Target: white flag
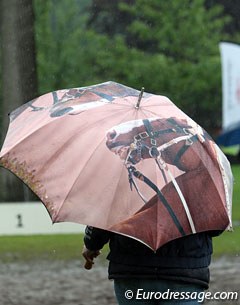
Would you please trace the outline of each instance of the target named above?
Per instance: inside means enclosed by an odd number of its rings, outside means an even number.
[[[222,67],[222,79],[223,101],[222,111],[223,117],[223,129],[225,129],[232,125],[240,122],[240,45],[235,45],[237,44],[222,42],[224,43],[220,43],[220,47]]]

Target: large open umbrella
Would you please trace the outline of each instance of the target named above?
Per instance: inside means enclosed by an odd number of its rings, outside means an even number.
[[[90,225],[129,236],[144,243],[154,250],[169,241],[186,235],[209,230],[222,230],[231,227],[232,174],[229,163],[218,147],[204,130],[166,97],[142,92],[114,82],[108,82],[92,86],[55,91],[44,95],[20,107],[11,113],[8,132],[0,154],[0,165],[8,169],[24,181],[37,195],[47,208],[53,222],[70,221]]]

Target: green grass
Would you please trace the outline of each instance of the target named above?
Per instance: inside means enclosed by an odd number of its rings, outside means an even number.
[[[238,256],[240,256],[240,242],[239,244],[240,238],[240,226],[237,226],[234,230],[233,232],[225,232],[221,235],[218,237],[213,238],[213,251],[214,257],[217,257],[225,255]]]
[[[226,255],[240,255],[240,165],[233,165],[232,170],[234,178],[233,203],[232,215],[233,221],[233,225],[234,229],[233,232],[225,232],[220,236],[213,239],[214,254],[215,256]]]
[[[233,165],[232,168],[232,170],[234,178],[234,183],[233,200],[233,210],[232,212],[233,220],[238,221],[240,221],[240,165]]]
[[[0,260],[6,262],[10,261],[14,261],[45,260],[65,260],[63,261],[72,260],[80,260],[85,261],[82,257],[83,239],[83,234],[58,234],[56,235],[43,235],[21,236],[0,236]],[[105,258],[107,253],[107,246],[102,250],[103,254],[100,259],[101,260]]]
[[[36,259],[63,260],[79,259],[81,257],[81,253],[83,244],[83,235],[79,234],[60,234],[56,235],[44,235],[22,236],[0,236],[0,257],[3,261]]]
[[[239,145],[234,145],[236,146],[226,147],[221,147],[222,151],[226,154],[233,155],[237,155],[238,152],[240,147]]]
[[[4,262],[14,261],[16,262],[20,261],[39,260],[62,260],[66,261],[71,260],[75,260],[84,261],[81,254],[83,245],[83,234],[60,234],[58,235],[45,235],[23,236],[0,236],[0,260]],[[233,232],[226,232],[220,236],[213,238],[214,256],[229,255],[240,255],[240,228],[238,225]],[[105,247],[102,252],[101,261],[106,257],[108,251],[108,247]]]
[[[83,234],[60,234],[58,235],[45,235],[23,236],[0,236],[0,260],[5,261],[39,260],[43,259],[54,260],[83,260],[81,253],[83,245]],[[226,232],[218,237],[214,238],[214,256],[227,255],[240,255],[240,228],[239,224],[240,220],[240,165],[235,165],[232,167],[235,180],[233,198],[233,219],[236,224],[233,232]],[[102,257],[105,258],[108,248],[106,247],[103,251]]]

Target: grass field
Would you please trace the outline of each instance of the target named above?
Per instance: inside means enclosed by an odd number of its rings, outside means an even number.
[[[63,260],[82,259],[81,254],[83,243],[83,235],[79,234],[65,234],[63,235],[48,235],[26,236],[0,236],[0,259],[3,261],[11,261],[43,259],[54,260]],[[214,256],[227,255],[240,255],[240,187],[240,165],[233,165],[233,173],[235,180],[233,198],[233,220],[235,224],[233,232],[226,232],[219,237],[214,238]],[[107,246],[103,251],[103,257],[105,257],[107,250]]]
[[[234,178],[234,184],[233,201],[233,220],[237,220],[240,221],[240,165],[233,165],[232,168],[232,170]]]
[[[0,256],[1,260],[5,261],[32,260],[40,259],[59,260],[67,260],[78,259],[81,257],[81,253],[83,244],[83,234],[59,234],[55,235],[43,235],[21,236],[0,236]]]
[[[232,170],[234,178],[233,204],[232,217],[233,218],[234,230],[233,232],[225,232],[220,236],[216,238],[214,238],[214,252],[217,256],[226,254],[239,255],[240,255],[240,200],[240,165],[233,165]]]

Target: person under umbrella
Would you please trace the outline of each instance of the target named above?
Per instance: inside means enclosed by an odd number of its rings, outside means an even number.
[[[198,233],[177,239],[167,243],[155,251],[136,240],[125,236],[96,228],[87,226],[85,231],[84,242],[83,255],[86,260],[86,268],[90,270],[94,262],[94,258],[100,254],[100,251],[106,243],[109,243],[110,252],[107,257],[109,261],[109,279],[114,280],[114,291],[119,305],[130,304],[181,304],[196,305],[203,301],[203,293],[209,286],[210,275],[209,268],[212,252],[212,237],[219,235],[222,231],[213,231]],[[152,297],[149,296],[152,292]],[[162,298],[158,299],[160,295]]]

